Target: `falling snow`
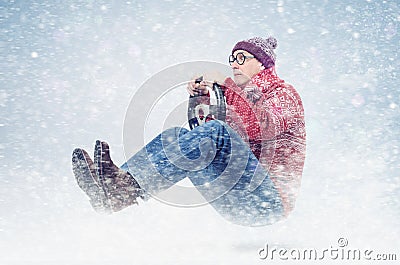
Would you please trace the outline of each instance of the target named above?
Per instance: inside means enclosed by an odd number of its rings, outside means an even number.
[[[346,237],[353,248],[367,247],[389,253],[399,250],[400,190],[400,100],[399,79],[400,7],[398,1],[265,1],[74,1],[10,1],[0,3],[1,38],[0,117],[1,142],[0,147],[1,173],[0,178],[0,248],[4,254],[0,258],[0,264],[110,264],[264,264],[256,254],[267,242],[276,246],[326,248],[336,243],[339,237]],[[171,64],[195,60],[207,60],[225,63],[235,42],[255,36],[266,36],[270,34],[278,38],[277,59],[277,72],[287,82],[294,85],[302,97],[305,109],[308,140],[306,161],[301,192],[295,210],[286,221],[264,228],[244,228],[227,223],[209,206],[198,208],[177,208],[152,201],[111,216],[101,216],[92,211],[89,203],[76,184],[71,170],[70,159],[73,148],[79,146],[91,151],[96,138],[106,140],[111,144],[113,160],[121,165],[125,161],[122,134],[124,115],[130,99],[138,88],[150,77]]]

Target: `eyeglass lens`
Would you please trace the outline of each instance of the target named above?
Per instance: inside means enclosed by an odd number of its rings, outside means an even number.
[[[236,56],[232,55],[229,56],[229,62],[231,66],[232,64],[235,60],[236,60],[239,65],[240,65],[244,64],[246,57],[243,53],[238,53]]]

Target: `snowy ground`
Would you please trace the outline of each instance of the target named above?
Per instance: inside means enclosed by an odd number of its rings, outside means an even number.
[[[348,241],[347,249],[371,250],[375,253],[396,254],[400,260],[399,227],[400,210],[399,83],[399,63],[398,54],[400,10],[398,1],[333,1],[279,1],[224,2],[218,1],[148,1],[141,3],[137,1],[1,1],[0,6],[1,29],[0,48],[2,58],[0,84],[0,161],[0,264],[294,264],[310,264],[306,261],[260,259],[257,252],[265,246],[290,249],[314,248],[319,251],[338,247],[338,239],[343,238]],[[266,36],[269,32],[278,39],[277,73],[284,79],[295,86],[302,97],[306,112],[307,138],[307,156],[301,192],[295,210],[287,220],[264,228],[245,228],[227,223],[209,206],[194,208],[175,208],[153,200],[110,216],[102,216],[92,211],[86,198],[76,184],[72,173],[70,159],[73,148],[80,146],[91,151],[96,138],[110,142],[113,159],[119,164],[125,161],[122,135],[125,112],[133,95],[145,80],[171,64],[195,60],[207,60],[225,63],[232,47],[236,41],[257,35]],[[320,264],[343,264],[342,260],[311,261]],[[372,261],[362,260],[356,264],[376,264]],[[395,261],[379,261],[379,264],[395,264]]]
[[[257,252],[267,244],[271,247],[291,249],[313,248],[322,251],[327,248],[338,248],[337,240],[344,237],[349,241],[348,249],[374,250],[374,253],[399,253],[398,236],[398,220],[393,219],[394,213],[381,211],[379,205],[372,202],[377,194],[363,195],[358,193],[376,190],[362,187],[360,192],[341,191],[329,198],[319,191],[324,189],[322,183],[315,179],[305,178],[303,184],[303,190],[296,209],[289,219],[273,226],[258,228],[246,228],[227,223],[209,206],[198,208],[176,208],[162,204],[154,200],[110,216],[101,216],[91,210],[83,194],[78,191],[72,182],[67,181],[72,187],[52,188],[37,192],[37,198],[33,198],[18,205],[10,203],[3,224],[1,247],[3,253],[2,264],[187,264],[255,264],[272,263],[272,260],[260,260]],[[12,187],[12,191],[19,191],[24,198],[32,197],[30,188]],[[322,263],[342,264],[338,260],[324,259]],[[283,264],[298,264],[299,261],[279,261]],[[46,196],[53,197],[51,201],[43,202]],[[372,261],[361,261],[360,264],[370,264]],[[358,187],[355,183],[346,183]],[[379,264],[394,264],[389,262]]]

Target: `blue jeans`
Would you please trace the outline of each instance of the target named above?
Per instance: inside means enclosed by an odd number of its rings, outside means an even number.
[[[121,168],[131,173],[145,191],[147,200],[150,196],[165,202],[186,207],[200,205],[204,203],[209,203],[226,219],[236,224],[248,226],[258,226],[271,224],[279,220],[283,215],[283,208],[280,196],[266,171],[261,165],[249,147],[235,131],[226,124],[220,121],[210,121],[189,131],[184,128],[173,128],[166,130],[156,137],[141,150],[130,158]],[[175,186],[174,192],[168,194],[167,190],[187,176],[203,197],[201,201],[193,194],[192,187]]]

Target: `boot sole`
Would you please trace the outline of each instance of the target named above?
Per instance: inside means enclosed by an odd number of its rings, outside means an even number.
[[[97,140],[95,145],[94,160],[95,167],[97,176],[98,176],[99,181],[99,185],[103,188],[103,190],[106,195],[108,202],[109,200],[109,199],[107,195],[109,194],[109,191],[106,185],[105,184],[105,178],[102,165],[102,156],[103,150],[101,142],[98,140]]]
[[[139,185],[135,179],[127,172],[124,173],[124,175],[130,175],[120,178],[117,176],[122,172],[114,172],[115,175],[105,175],[107,174],[104,169],[104,163],[106,166],[113,165],[112,160],[108,161],[109,157],[109,150],[105,150],[101,141],[97,140],[95,145],[94,160],[96,171],[96,173],[99,178],[99,182],[103,189],[107,197],[110,207],[114,213],[115,212],[119,211],[129,206],[134,204],[138,204],[136,198],[139,197],[143,198],[141,189]],[[123,185],[119,190],[117,182],[116,181],[122,181]],[[103,161],[103,157],[107,154],[107,159]]]
[[[105,213],[111,213],[111,208],[106,194],[101,186],[101,183],[97,183],[95,178],[92,173],[88,162],[86,158],[82,149],[77,148],[73,151],[72,158],[73,171],[77,182],[79,187],[88,195],[91,204],[94,209],[98,212]]]

